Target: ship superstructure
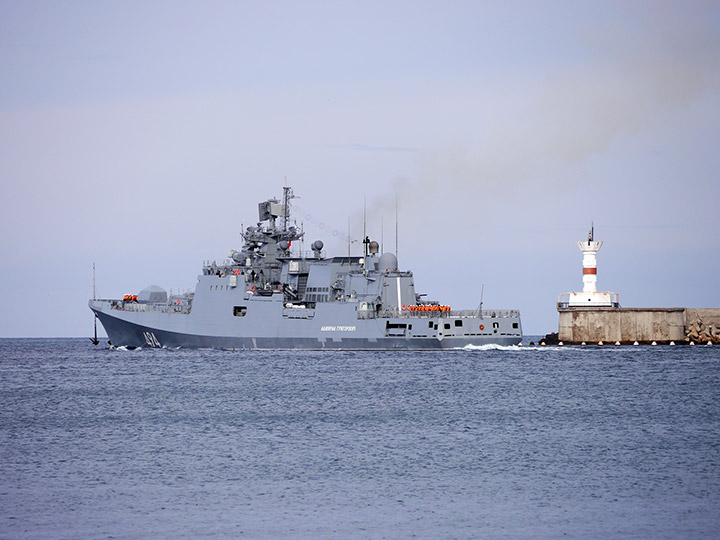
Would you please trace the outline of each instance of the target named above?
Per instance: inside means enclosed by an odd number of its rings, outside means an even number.
[[[363,256],[326,257],[320,239],[312,243],[310,252],[304,253],[298,248],[305,232],[290,220],[292,189],[285,186],[282,201],[271,199],[259,203],[259,223],[242,231],[244,243],[242,249],[231,251],[227,260],[204,263],[194,291],[172,296],[156,285],[118,300],[91,300],[89,305],[104,327],[113,346],[133,347],[294,348],[317,349],[437,349],[489,344],[518,345],[522,339],[519,311],[513,310],[455,310],[416,293],[413,273],[399,270],[396,256],[391,253],[379,254],[379,244],[365,237]]]

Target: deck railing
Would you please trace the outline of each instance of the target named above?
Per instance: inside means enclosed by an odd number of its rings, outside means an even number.
[[[189,314],[191,311],[191,305],[183,304],[151,303],[145,303],[127,302],[120,300],[97,300],[107,302],[110,304],[111,309],[123,311],[138,312],[178,313]]]

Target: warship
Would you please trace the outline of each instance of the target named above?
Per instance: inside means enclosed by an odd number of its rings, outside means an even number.
[[[281,200],[274,198],[259,203],[259,222],[241,232],[244,244],[240,250],[232,250],[224,261],[205,261],[193,292],[170,294],[156,284],[121,299],[91,299],[89,306],[106,331],[111,345],[118,347],[262,349],[442,349],[489,345],[520,345],[523,339],[518,310],[482,310],[456,310],[416,293],[413,272],[399,270],[396,254],[380,253],[379,244],[364,236],[364,256],[342,256],[326,257],[322,240],[313,241],[310,252],[302,252],[303,227],[290,222],[292,189],[286,186]]]

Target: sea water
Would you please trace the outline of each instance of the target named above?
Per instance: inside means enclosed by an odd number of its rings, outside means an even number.
[[[148,538],[395,539],[720,538],[720,347],[516,347],[428,352],[234,351],[150,349],[123,351],[77,339],[2,339],[0,347],[0,539]]]

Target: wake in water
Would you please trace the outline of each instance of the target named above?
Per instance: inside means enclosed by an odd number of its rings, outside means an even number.
[[[570,346],[561,347],[549,345],[547,346],[532,346],[510,345],[512,346],[494,344],[476,345],[469,344],[465,346],[456,348],[455,350],[478,351],[498,350],[505,351],[544,351],[551,350],[555,351],[565,349],[570,349]],[[573,347],[571,348],[575,349],[577,348]]]
[[[110,345],[109,349],[113,350],[122,351],[138,351],[142,350],[142,347],[133,347],[129,348],[125,346],[120,346]]]
[[[511,345],[509,346],[496,344],[492,344],[478,345],[469,344],[463,347],[458,347],[457,350],[475,350],[480,351],[493,350],[497,350],[518,351],[526,349],[531,350],[535,347],[525,347],[517,345]]]

